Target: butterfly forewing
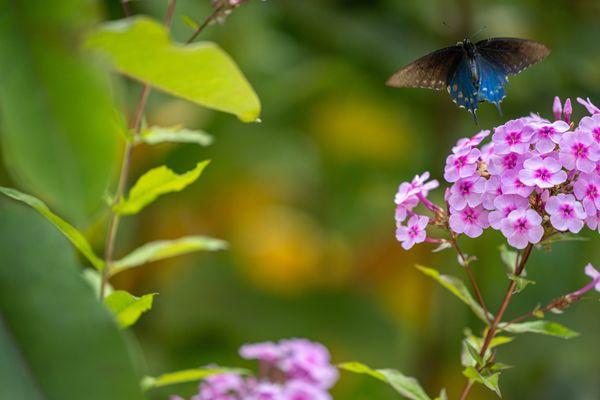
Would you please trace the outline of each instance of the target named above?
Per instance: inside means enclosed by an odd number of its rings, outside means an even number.
[[[398,71],[387,81],[387,86],[399,87],[426,88],[436,90],[447,88],[449,76],[462,56],[462,49],[458,46],[451,46],[431,53],[417,60]]]
[[[502,69],[507,75],[512,75],[517,74],[528,67],[540,61],[550,54],[550,50],[543,44],[535,41],[515,38],[491,38],[476,43],[476,47],[479,54],[497,67]]]

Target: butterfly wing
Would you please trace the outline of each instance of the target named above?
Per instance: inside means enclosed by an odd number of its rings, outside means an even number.
[[[487,101],[495,105],[500,110],[500,103],[505,96],[505,90],[503,85],[507,82],[507,74],[501,67],[480,56],[476,57],[479,73],[479,82],[478,101]]]
[[[446,88],[450,74],[462,55],[462,49],[458,46],[451,46],[431,53],[415,61],[398,71],[388,79],[387,86],[402,88],[402,87],[425,88],[436,90],[440,90]]]
[[[450,77],[448,81],[448,92],[455,103],[461,107],[465,108],[472,113],[474,117],[478,106],[478,90],[473,84],[471,72],[467,57],[461,57]]]
[[[550,51],[544,44],[530,40],[514,38],[492,38],[477,42],[475,45],[480,56],[486,59],[496,67],[507,75],[515,75],[532,65],[542,60],[549,55]]]

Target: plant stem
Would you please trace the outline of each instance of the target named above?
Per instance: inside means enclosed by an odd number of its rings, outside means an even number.
[[[497,332],[498,327],[513,295],[516,285],[515,281],[511,279],[509,286],[499,310],[486,334],[480,353],[480,357],[483,359],[491,343]],[[515,269],[515,276],[519,276],[523,273],[527,261],[533,248],[533,244],[529,244],[525,249],[520,260]],[[465,400],[467,397],[473,385],[473,381],[469,380],[461,395],[460,400]],[[483,366],[479,366],[478,370],[481,370]]]
[[[489,326],[491,326],[492,322],[490,318],[490,314],[488,310],[478,285],[474,277],[470,263],[469,259],[465,256],[463,252],[459,246],[456,239],[456,235],[451,232],[451,243],[460,258],[465,269],[472,287],[475,293],[476,298],[479,304],[482,308]]]
[[[227,3],[221,5],[215,8],[211,14],[207,17],[205,19],[202,24],[199,25],[195,31],[191,36],[186,42],[187,45],[194,41],[201,32],[212,23],[221,15],[238,7],[244,3],[248,2],[250,0],[243,0],[234,5],[230,5]]]
[[[111,209],[119,202],[123,196],[126,184],[128,179],[133,148],[133,142],[129,139],[125,145],[121,167],[119,173],[119,178],[117,187],[111,207],[110,214],[110,221],[105,246],[105,255],[104,253],[105,266],[102,272],[101,283],[99,293],[100,300],[104,299],[110,275],[110,271],[113,261],[114,249],[120,221],[120,215]],[[139,135],[141,128],[143,116],[144,112],[151,89],[149,85],[145,84],[142,89],[138,103],[132,120],[130,124],[130,128],[135,136]],[[166,28],[170,29],[173,15],[177,0],[169,0],[164,23]],[[121,2],[124,12],[127,17],[131,17],[131,12],[128,0],[122,0]]]

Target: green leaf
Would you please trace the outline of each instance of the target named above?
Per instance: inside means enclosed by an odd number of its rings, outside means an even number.
[[[26,204],[34,209],[45,217],[85,256],[96,269],[101,270],[104,268],[104,261],[96,256],[89,243],[79,231],[71,225],[50,211],[45,203],[35,197],[25,194],[14,189],[0,186],[0,192],[8,197]]]
[[[229,373],[241,375],[245,375],[250,374],[248,370],[238,368],[210,367],[203,368],[199,368],[189,369],[168,373],[155,377],[146,376],[142,380],[141,386],[145,390],[183,383],[199,381],[209,376],[218,374]]]
[[[105,304],[112,312],[115,316],[120,327],[125,328],[134,324],[142,314],[152,308],[153,300],[156,293],[149,294],[138,297],[132,295],[126,291],[118,290],[119,291],[114,291],[104,299]]]
[[[499,386],[499,372],[494,373],[490,375],[484,375],[479,372],[473,367],[468,367],[463,371],[463,375],[469,379],[473,381],[479,382],[498,395],[498,397],[502,397]]]
[[[543,320],[539,320],[537,321],[519,323],[514,323],[505,327],[501,327],[502,330],[513,333],[535,333],[569,339],[579,336],[579,333],[575,332],[556,322]]]
[[[101,273],[94,269],[89,268],[85,268],[81,274],[82,278],[87,282],[98,298],[100,295],[102,281],[102,277]],[[110,283],[106,281],[105,286],[105,295],[109,295],[115,290]]]
[[[80,269],[72,249],[64,238],[49,224],[31,210],[11,202],[0,200],[0,253],[3,257],[0,274],[0,399],[47,400],[101,400],[114,399],[143,400],[138,379],[125,342],[109,312],[98,301],[97,297],[80,276]]]
[[[148,263],[164,259],[197,251],[215,251],[227,248],[227,243],[219,239],[201,236],[190,236],[175,240],[166,240],[156,241],[145,244],[112,265],[111,272],[112,276],[127,269],[132,268]]]
[[[125,215],[135,214],[152,202],[160,195],[180,191],[194,182],[201,174],[210,161],[206,160],[197,164],[195,168],[183,174],[177,174],[167,167],[163,166],[152,169],[139,178],[130,191],[128,197],[120,200],[120,202],[114,206],[114,210],[119,213]]]
[[[536,245],[538,247],[546,245],[550,245],[556,243],[568,241],[585,241],[590,240],[583,236],[573,234],[569,232],[563,233],[555,233]]]
[[[112,179],[116,160],[117,136],[122,127],[116,117],[106,74],[79,54],[80,34],[97,21],[98,7],[91,7],[88,0],[69,0],[40,11],[38,2],[16,2],[2,1],[0,20],[0,74],[2,81],[0,88],[0,139],[6,168],[22,188],[47,202],[52,208],[78,225],[82,225],[103,206],[102,197]]]
[[[439,283],[466,304],[475,314],[478,317],[483,321],[487,323],[484,311],[473,297],[463,282],[458,278],[452,276],[440,274],[437,270],[419,265],[415,267],[428,276],[431,277]]]
[[[519,293],[524,290],[527,286],[531,284],[535,284],[535,281],[531,280],[509,273],[508,278],[516,283],[516,288],[515,286],[514,294]]]
[[[204,131],[183,129],[180,127],[157,127],[155,126],[143,131],[141,134],[135,137],[136,143],[145,143],[151,145],[163,143],[187,143],[196,144],[202,146],[207,146],[211,145],[213,141],[213,137]]]
[[[183,46],[172,42],[163,24],[146,17],[138,17],[106,23],[87,37],[87,46],[107,56],[117,70],[163,91],[209,108],[235,114],[243,121],[250,122],[257,120],[260,113],[260,104],[259,99],[246,79],[234,62],[219,46],[211,42],[202,42]]]
[[[337,365],[339,368],[351,372],[369,375],[386,383],[393,387],[400,394],[410,400],[430,400],[429,396],[428,396],[415,378],[405,376],[397,370],[389,369],[373,369],[359,362],[348,362]]]
[[[461,354],[461,362],[463,366],[467,367],[472,366],[474,367],[479,366],[483,366],[484,362],[483,358],[479,354],[479,350],[474,343],[472,343],[467,337],[462,343],[463,348]]]

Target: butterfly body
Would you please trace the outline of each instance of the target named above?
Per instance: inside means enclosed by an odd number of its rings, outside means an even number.
[[[479,103],[486,101],[495,105],[501,113],[500,103],[505,96],[504,86],[508,81],[508,76],[517,74],[526,68],[540,61],[549,54],[549,49],[543,44],[530,40],[511,38],[491,38],[474,43],[467,39],[452,46],[431,53],[417,60],[398,71],[388,80],[387,85],[394,87],[417,87],[437,90],[446,89],[455,103],[471,112],[476,122],[476,113]]]

